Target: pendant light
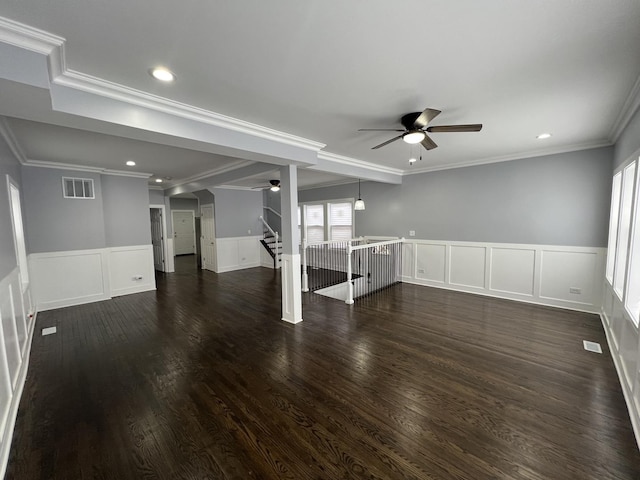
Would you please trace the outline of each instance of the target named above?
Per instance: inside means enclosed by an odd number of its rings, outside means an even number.
[[[363,200],[361,199],[360,190],[360,178],[358,181],[358,198],[356,201],[354,205],[354,210],[365,210],[365,204]]]

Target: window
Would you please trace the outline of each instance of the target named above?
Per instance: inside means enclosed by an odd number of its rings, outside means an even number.
[[[353,238],[353,231],[352,220],[353,206],[351,202],[344,202],[340,203],[328,203],[329,217],[329,240],[334,241],[347,241]]]
[[[613,178],[612,193],[610,219],[607,260],[606,267],[606,277],[610,284],[613,285],[613,279],[617,241],[618,227],[620,204],[620,197],[622,176],[622,172],[618,172]]]
[[[623,172],[618,232],[617,245],[615,260],[614,279],[613,283],[614,291],[622,301],[624,290],[624,285],[629,243],[629,236],[631,224],[632,203],[636,164],[634,162],[626,167]]]
[[[29,281],[24,229],[22,219],[20,193],[17,187],[10,179],[7,174],[7,180],[9,195],[9,199],[14,237],[14,244],[16,252],[16,260],[21,279],[22,286],[24,291],[28,285]]]
[[[324,229],[324,204],[318,204],[316,205],[305,205],[305,226],[307,243],[317,243],[325,240]]]
[[[63,184],[63,190],[64,198],[78,198],[93,199],[95,198],[93,184],[93,179],[88,179],[64,177],[62,178]]]
[[[638,198],[640,191],[640,186],[636,181],[635,194],[635,206],[633,215],[631,241],[629,251],[628,274],[625,298],[625,306],[629,315],[636,326],[640,324],[640,210],[639,212],[640,201]]]
[[[354,233],[353,218],[353,199],[340,199],[310,204],[302,204],[301,219],[299,216],[299,224],[308,244],[316,243],[326,241],[332,241],[345,242],[353,238]]]

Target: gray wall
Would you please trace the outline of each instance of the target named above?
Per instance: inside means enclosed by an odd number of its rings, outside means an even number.
[[[164,204],[164,190],[149,189],[148,193],[149,199],[149,204],[157,205],[161,205]]]
[[[2,138],[0,136],[0,280],[6,277],[17,265],[13,236],[13,231],[7,186],[6,175],[8,174],[20,189],[22,197],[23,221],[24,224],[24,194],[22,186],[21,173],[21,167]]]
[[[103,175],[101,183],[104,213],[104,223],[106,242],[106,247],[132,246],[137,245],[151,245],[151,234],[147,180],[143,178]]]
[[[615,169],[625,163],[633,155],[640,155],[640,108],[635,114],[619,138],[615,145],[614,156],[614,163],[613,168]]]
[[[200,206],[201,205],[214,204],[214,196],[210,191],[206,190],[199,190],[201,191],[196,191],[192,193],[198,198]]]
[[[281,213],[281,201],[280,192],[273,192],[269,189],[265,189],[263,192],[263,198],[264,206],[269,207],[279,213]],[[268,209],[263,209],[263,216],[272,229],[278,233],[282,233],[281,222],[281,216],[277,215]]]
[[[221,238],[261,235],[262,231],[261,223],[259,218],[262,214],[263,200],[261,191],[254,191],[214,188],[211,190],[214,195],[215,201],[215,219],[216,237]],[[250,229],[251,233],[247,233]]]
[[[402,185],[391,185],[366,182],[362,184],[362,195],[367,210],[355,213],[356,235],[384,235],[409,237],[409,230],[416,230],[416,238],[442,240],[606,247],[610,196],[613,148],[596,149],[405,176]],[[357,196],[357,184],[350,184],[329,188],[303,191],[299,193],[300,202]]]
[[[189,210],[193,211],[195,216],[199,216],[199,206],[198,199],[186,198],[170,198],[170,204],[171,210]]]
[[[102,248],[106,247],[102,197],[101,178],[99,174],[55,169],[31,167],[23,167],[23,187],[28,193],[24,195],[27,245],[30,253],[34,253]],[[62,176],[68,177],[89,178],[94,179],[95,199],[63,199]]]

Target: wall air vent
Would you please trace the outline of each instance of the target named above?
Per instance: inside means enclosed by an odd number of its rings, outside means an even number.
[[[64,198],[89,199],[94,199],[95,197],[94,186],[93,179],[62,177],[63,191]]]

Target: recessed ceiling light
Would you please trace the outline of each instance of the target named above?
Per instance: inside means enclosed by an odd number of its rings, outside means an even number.
[[[542,133],[535,138],[540,139],[546,139],[551,137],[552,135],[549,133]]]
[[[137,162],[130,160],[126,162],[126,165],[129,166],[135,166]]]
[[[164,180],[160,178],[156,178],[155,181],[157,183],[162,183],[163,181]]]
[[[176,77],[174,73],[164,67],[151,68],[150,73],[151,75],[158,80],[165,82],[173,82]]]

